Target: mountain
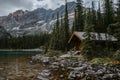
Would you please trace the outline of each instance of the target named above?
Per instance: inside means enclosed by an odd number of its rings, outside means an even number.
[[[64,16],[64,10],[65,6],[63,4],[62,6],[54,10],[49,9],[49,10],[43,8],[39,8],[32,11],[27,11],[19,10],[13,13],[11,13],[7,16],[1,16],[0,19],[0,25],[4,26],[4,29],[13,36],[18,36],[29,35],[33,35],[38,34],[38,35],[42,33],[50,32],[52,29],[52,25],[55,23],[56,17],[57,12],[59,12],[60,15]],[[69,2],[68,5],[68,9],[70,21],[70,25],[72,21],[75,4],[75,2]]]
[[[0,38],[4,38],[12,36],[3,28],[5,27],[0,26]]]

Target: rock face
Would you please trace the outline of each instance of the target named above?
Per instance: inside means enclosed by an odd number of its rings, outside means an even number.
[[[53,60],[53,57],[49,57],[48,59],[48,63],[50,64],[45,65],[49,67],[45,68],[48,70],[44,70],[39,73],[37,78],[40,80],[120,80],[120,67],[118,66],[113,66],[102,64],[94,64],[83,61],[74,60],[70,59],[62,58],[54,58]],[[38,60],[38,61],[40,60],[43,62],[41,63],[45,63],[43,61],[45,60],[42,60],[46,58],[47,57],[43,58],[45,56],[36,55],[32,60],[34,61],[35,59],[35,61]],[[39,58],[37,57],[39,56]]]
[[[60,15],[64,15],[64,8],[65,6],[64,5],[62,6],[61,7],[54,10],[48,9],[50,10],[47,10],[43,8],[39,8],[32,11],[27,11],[19,10],[13,13],[11,13],[7,16],[4,16],[0,17],[0,25],[5,26],[4,28],[12,35],[15,36],[29,35],[40,34],[42,32],[50,32],[52,28],[52,26],[55,22],[56,18],[56,14],[58,11]],[[71,14],[72,13],[74,12],[75,2],[69,2],[68,5],[68,10],[70,18],[70,23],[72,19],[73,21],[72,17],[73,18]]]
[[[0,38],[10,37],[11,35],[3,28],[5,27],[0,26]]]

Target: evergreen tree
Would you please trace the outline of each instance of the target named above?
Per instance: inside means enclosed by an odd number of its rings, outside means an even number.
[[[107,33],[107,28],[109,25],[110,24],[114,22],[114,14],[113,1],[111,0],[107,0],[103,1],[105,2],[104,6],[105,4],[104,11],[104,19],[105,23],[104,23],[106,27],[105,30]]]
[[[50,46],[51,49],[54,49],[55,45],[56,32],[56,26],[54,24],[53,30],[51,35]]]
[[[75,30],[75,21],[73,21],[72,30],[71,31],[71,35]]]
[[[114,23],[114,12],[113,1],[111,0],[105,0],[105,4],[103,5],[105,5],[104,10],[104,19],[105,33],[110,33],[109,32],[108,30],[110,30],[109,27],[110,24]],[[106,43],[106,47],[105,52],[107,56],[110,52],[110,41],[108,40],[109,36],[106,34],[106,41],[107,39]]]
[[[96,22],[97,22],[96,18],[96,14],[94,1],[92,1],[92,16],[91,14],[92,18],[92,24],[94,25],[94,29],[96,26]]]
[[[117,22],[120,22],[120,0],[117,1],[118,5],[117,14]]]
[[[118,44],[120,44],[120,0],[117,0],[117,8],[118,6],[117,11],[117,15],[116,19],[117,17],[117,22],[113,24],[112,24],[109,26],[112,32],[112,36],[113,34],[118,40]]]
[[[109,28],[110,24],[107,29],[107,33],[110,35],[107,35],[107,36],[106,49],[106,55],[109,56],[112,51],[113,47],[112,46],[111,40],[112,38],[110,34],[112,34],[112,32],[110,26]]]
[[[59,24],[60,26],[59,21],[59,13],[57,13],[57,19],[53,29],[51,41],[51,45],[50,45],[52,49],[59,49],[59,48],[60,43],[59,45],[60,40],[59,42],[60,38],[60,31]]]
[[[78,30],[77,23],[77,12],[75,8],[74,11],[74,19],[73,24],[72,31],[77,31]]]
[[[105,31],[104,20],[103,16],[101,12],[101,6],[100,2],[101,4],[100,0],[99,0],[98,5],[97,15],[96,22],[95,30],[98,34],[98,39],[101,40],[101,36],[100,33],[104,33]],[[100,47],[102,46],[98,45],[100,49]]]
[[[97,28],[95,30],[97,31],[95,32],[101,33],[105,32],[104,27],[105,29],[103,17],[101,13],[101,7],[100,0],[98,4],[97,17],[97,22],[96,20],[97,24],[95,28]]]
[[[61,15],[60,27],[60,32],[59,30],[60,34],[60,39],[59,37],[60,41],[60,49],[63,50],[64,50],[65,46],[64,48],[64,37],[65,39],[64,35],[65,31],[64,33],[64,21],[63,23],[64,19]]]
[[[90,14],[91,14],[90,8],[88,13],[86,13],[86,17],[85,22],[84,31],[85,33],[84,34],[85,40],[83,40],[83,45],[84,47],[82,51],[85,55],[86,57],[90,59],[90,58],[94,56],[95,51],[93,50],[94,48],[94,41],[93,40],[95,39],[95,35],[91,33],[94,32],[94,28],[92,22],[92,18]]]
[[[69,33],[69,24],[68,15],[67,4],[67,0],[65,0],[65,10],[64,23],[64,39],[65,51],[67,51],[68,45]]]
[[[75,28],[76,26],[75,30],[78,31],[83,31],[84,22],[83,17],[83,13],[82,0],[77,0],[77,4],[75,12],[76,13],[75,16]]]
[[[49,34],[43,34],[39,35],[32,35],[26,36],[16,37],[6,38],[0,39],[0,45],[1,43],[0,48],[3,49],[29,49],[33,48],[31,49],[35,48],[39,48],[40,46],[44,46],[48,41],[49,43]]]
[[[60,40],[59,35],[60,37],[60,31],[59,33],[60,29],[59,26],[60,28],[59,19],[59,13],[57,13],[57,17],[56,26],[56,44],[59,43],[59,38]],[[59,45],[60,44],[56,45],[59,49]]]

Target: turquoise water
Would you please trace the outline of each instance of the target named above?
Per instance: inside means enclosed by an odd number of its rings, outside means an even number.
[[[17,61],[16,60],[16,59],[21,62],[26,62],[29,60],[27,59],[34,55],[42,53],[40,52],[42,51],[34,51],[30,50],[32,51],[28,50],[30,51],[24,50],[26,51],[20,50],[15,50],[17,51],[13,50],[15,51],[8,50],[4,51],[6,50],[1,50],[0,53],[0,64],[3,63],[9,63]]]
[[[39,54],[42,52],[40,51],[31,51],[33,50],[26,51],[28,50],[21,51],[23,50],[19,51],[21,50],[17,51],[13,51],[5,50],[7,51],[3,50],[1,51],[0,52],[0,80],[1,80],[1,77],[5,77],[12,76],[9,74],[12,74],[13,77],[18,73],[22,71],[24,73],[29,72],[30,74],[30,70],[31,72],[33,68],[34,70],[34,66],[36,66],[30,63],[31,59],[31,57],[37,54]],[[9,79],[12,80],[18,80],[16,79]],[[8,79],[3,79],[6,80]],[[35,68],[36,70],[36,67]]]
[[[4,63],[8,65],[4,65],[4,66],[8,66],[12,64],[10,63],[22,63],[20,64],[24,63],[25,63],[25,64],[29,62],[29,57],[30,59],[32,55],[33,56],[37,54],[40,54],[42,52],[40,51],[34,51],[30,50],[32,51],[26,51],[28,50],[24,51],[20,50],[22,51],[18,50],[20,51],[15,51],[5,50],[7,51],[3,50],[1,51],[0,52],[0,66],[4,64]]]
[[[14,51],[5,50],[7,51],[4,50],[0,51],[0,56],[13,55],[30,55],[34,54],[32,55],[41,53],[41,51],[26,51],[19,50],[17,51],[18,50]]]

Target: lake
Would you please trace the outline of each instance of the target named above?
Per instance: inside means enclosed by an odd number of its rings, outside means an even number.
[[[32,73],[31,68],[33,68],[33,70],[36,69],[36,65],[35,65],[31,64],[30,61],[31,56],[38,54],[39,54],[42,52],[38,50],[1,50],[0,53],[0,80],[2,80],[1,77],[3,78],[8,77],[12,75],[13,75],[13,78],[17,73],[21,72],[22,69],[23,73],[27,71],[31,71],[29,72]],[[40,67],[40,65],[37,65],[38,66]]]
[[[21,50],[0,50],[0,56],[3,55],[24,55],[29,54],[27,55],[32,54],[37,54],[42,52],[42,50],[40,49],[25,49]]]
[[[8,63],[15,62],[16,59],[21,61],[22,60],[23,62],[23,59],[25,63],[26,59],[27,59],[33,55],[41,53],[41,51],[39,50],[29,50],[25,49],[27,50],[0,50],[0,62],[4,63]]]

